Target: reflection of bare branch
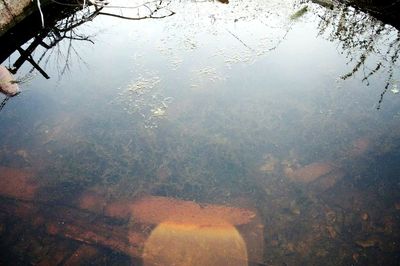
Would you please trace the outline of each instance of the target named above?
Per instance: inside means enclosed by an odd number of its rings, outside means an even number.
[[[237,35],[233,34],[230,30],[226,29],[226,31],[241,43],[247,48],[252,51],[255,52],[255,51],[254,49],[250,47],[240,39]]]
[[[176,13],[170,10],[169,9],[167,14],[159,15],[155,15],[158,13],[163,10],[167,9],[170,3],[169,1],[164,3],[162,0],[160,1],[153,1],[144,3],[138,6],[132,7],[124,7],[127,8],[133,8],[137,10],[137,16],[127,16],[122,14],[118,14],[107,12],[99,12],[99,15],[103,15],[115,17],[123,19],[132,20],[156,19],[160,19],[164,18],[169,17],[175,14]],[[146,14],[144,15],[140,14],[142,9],[144,9]]]
[[[71,57],[73,56],[83,61],[78,52],[73,46],[73,41],[85,41],[93,44],[92,36],[81,34],[77,31],[77,28],[87,22],[92,20],[99,15],[103,15],[112,16],[124,19],[134,20],[153,19],[159,19],[171,16],[175,14],[173,11],[168,10],[168,13],[161,14],[161,11],[166,10],[171,1],[165,1],[161,0],[144,2],[143,4],[135,6],[119,7],[120,8],[137,9],[137,16],[127,16],[101,11],[106,7],[112,9],[117,7],[113,6],[107,6],[107,2],[99,1],[90,1],[87,6],[85,1],[78,0],[74,3],[70,1],[66,2],[59,0],[50,0],[56,5],[80,8],[78,11],[74,8],[73,14],[57,22],[53,22],[53,26],[45,31],[39,36],[35,36],[32,43],[26,51],[21,49],[24,56],[17,60],[13,67],[16,72],[19,69],[23,62],[28,61],[35,67],[31,69],[30,73],[35,69],[42,73],[46,78],[50,77],[40,68],[39,63],[44,61],[44,66],[47,65],[51,56],[55,55],[60,76],[70,69]],[[45,49],[39,57],[37,63],[33,60],[32,56],[34,52],[39,45]],[[63,40],[67,41],[65,49],[59,45]]]
[[[383,92],[381,93],[377,109],[380,109],[384,97],[392,81],[400,50],[400,33],[397,32],[397,38],[395,34],[396,29],[385,24],[371,16],[356,9],[344,5],[340,5],[332,10],[326,8],[320,9],[318,14],[321,19],[319,26],[320,34],[327,35],[329,40],[333,42],[338,41],[340,50],[345,53],[350,63],[355,62],[355,64],[349,72],[340,77],[344,80],[353,77],[356,73],[361,72],[363,76],[362,81],[369,85],[369,79],[379,72],[386,75]]]
[[[123,19],[131,20],[135,20],[152,19],[160,19],[165,18],[171,16],[175,14],[172,10],[170,14],[159,16],[148,15],[150,16],[136,17],[129,17],[115,14],[103,12],[99,12],[99,15],[102,15],[115,17]]]
[[[78,40],[81,41],[87,41],[93,44],[95,43],[90,39],[90,36],[84,36],[76,35],[75,37],[71,36],[65,36],[64,39]]]
[[[69,39],[67,51],[65,59],[65,63],[61,71],[60,76],[63,76],[68,69],[68,71],[70,70],[69,59],[70,61],[71,50],[73,49],[72,46],[72,39]],[[70,34],[72,38],[72,31],[70,31]]]
[[[10,98],[11,97],[6,96],[8,97],[4,98],[0,104],[0,111],[2,111],[2,110],[5,106],[7,102]]]
[[[100,12],[101,8],[97,8],[92,12],[89,8],[81,12],[77,12],[68,17],[63,20],[59,21],[48,33],[46,38],[40,41],[41,46],[47,49],[42,53],[38,61],[42,61],[48,51],[53,50],[56,46],[57,54],[56,52],[58,58],[63,58],[63,63],[59,61],[57,65],[62,66],[59,71],[60,77],[71,68],[69,66],[70,62],[70,58],[73,54],[81,59],[81,58],[77,52],[72,46],[72,41],[76,40],[85,41],[92,43],[95,43],[91,40],[91,36],[85,36],[76,32],[76,28],[84,23],[93,19]],[[64,40],[69,40],[65,56],[63,54],[58,44]],[[54,53],[51,52],[48,56]],[[48,61],[46,60],[46,66]]]
[[[108,5],[104,7],[109,8],[126,9],[136,9],[140,8],[144,5],[157,4],[159,5],[163,2],[159,0],[152,0],[154,1],[149,1],[139,5],[131,6],[118,6]],[[169,5],[169,2],[168,3]]]
[[[380,95],[380,100],[379,98],[377,109],[379,110],[381,107],[381,105],[383,101],[384,96],[386,93],[388,89],[390,84],[390,80],[392,79],[393,75],[393,70],[392,68],[389,74],[389,76],[383,91]]]
[[[376,69],[371,70],[367,75],[365,75],[362,81],[366,81],[367,83],[367,85],[369,85],[368,78],[375,74],[378,70],[379,71],[382,66],[382,62],[379,62],[375,68]]]

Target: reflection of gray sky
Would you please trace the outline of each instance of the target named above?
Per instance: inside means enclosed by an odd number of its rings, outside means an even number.
[[[300,8],[294,6],[295,1],[263,1],[232,1],[227,5],[214,2],[194,3],[190,1],[174,2],[167,7],[177,15],[163,19],[131,21],[99,15],[94,21],[86,24],[80,31],[89,33],[98,32],[95,38],[95,45],[76,43],[78,51],[87,65],[72,64],[70,73],[63,77],[58,89],[54,91],[54,84],[49,82],[31,85],[53,92],[75,102],[85,102],[88,98],[105,103],[103,98],[112,99],[117,88],[126,88],[141,76],[149,76],[149,72],[160,80],[160,87],[168,92],[165,96],[174,96],[185,91],[198,91],[222,88],[239,77],[240,81],[246,83],[246,77],[256,77],[250,86],[254,89],[264,88],[263,84],[269,84],[269,90],[287,90],[299,93],[317,91],[323,86],[334,88],[341,86],[360,87],[353,81],[334,83],[344,73],[346,59],[337,52],[337,43],[331,43],[318,36],[317,27],[318,20],[310,11],[296,21],[290,20],[290,15]],[[127,16],[136,14],[134,9],[105,8],[105,12],[113,12]],[[137,1],[111,1],[110,6],[134,6]],[[372,105],[379,93],[373,90],[374,98],[367,102]],[[48,72],[56,71],[50,65]],[[58,76],[55,72],[49,76]]]

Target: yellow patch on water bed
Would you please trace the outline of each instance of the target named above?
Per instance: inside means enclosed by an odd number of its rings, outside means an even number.
[[[211,266],[224,265],[247,265],[248,259],[246,245],[244,240],[235,227],[229,224],[222,225],[206,226],[188,223],[163,222],[154,229],[145,244],[143,256],[144,266],[157,265],[174,265],[178,266],[205,265]]]

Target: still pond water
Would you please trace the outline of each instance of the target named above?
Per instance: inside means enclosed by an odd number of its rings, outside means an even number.
[[[7,101],[0,113],[0,264],[9,265],[353,265],[396,265],[400,259],[400,107],[398,54],[400,43],[398,30],[354,9],[339,6],[331,9],[310,2],[290,1],[233,0],[228,3],[201,1],[152,2],[137,8],[137,1],[113,1],[92,19],[68,32],[65,38],[49,50],[39,46],[32,55],[51,78],[46,81],[27,61],[15,74],[22,92]],[[70,16],[78,19],[96,13],[93,7],[87,7]],[[15,53],[1,65],[10,66],[20,55]],[[73,19],[61,21],[58,25],[66,27]],[[106,14],[132,18],[145,17],[141,20],[130,20]]]

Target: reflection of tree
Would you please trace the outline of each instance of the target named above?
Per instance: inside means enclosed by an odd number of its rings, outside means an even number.
[[[347,79],[360,72],[363,76],[362,81],[369,85],[369,79],[376,74],[380,73],[385,75],[385,84],[378,103],[377,109],[380,109],[383,98],[393,81],[395,71],[398,66],[398,60],[400,49],[400,33],[394,28],[384,23],[369,15],[349,6],[340,5],[331,10],[324,8],[317,11],[321,19],[319,26],[320,34],[327,35],[330,41],[339,41],[339,45],[342,52],[346,54],[350,64],[354,65],[349,72],[341,76],[343,80]]]
[[[80,33],[79,27],[87,22],[92,20],[99,15],[106,15],[131,20],[154,19],[164,18],[173,15],[174,12],[167,10],[170,1],[155,1],[145,2],[132,6],[108,6],[104,1],[66,1],[64,2],[52,0],[52,4],[40,11],[44,15],[45,27],[41,29],[37,28],[30,33],[31,39],[26,45],[27,41],[23,36],[19,42],[7,40],[9,45],[4,53],[0,53],[2,58],[6,58],[15,51],[20,52],[20,57],[12,64],[11,71],[15,74],[22,65],[27,61],[34,67],[30,72],[35,69],[46,78],[50,78],[48,75],[39,64],[46,66],[51,57],[56,56],[60,75],[63,75],[70,67],[72,56],[81,59],[78,52],[73,45],[75,41],[85,41],[93,43],[92,36]],[[36,62],[33,56],[38,47],[44,48]],[[37,13],[30,16],[37,19]],[[27,22],[27,27],[32,26]],[[126,14],[121,10],[127,10]],[[59,15],[54,16],[55,13]],[[26,48],[21,47],[26,46]]]
[[[19,78],[18,82],[24,82],[34,70],[38,71],[46,79],[50,78],[44,69],[51,58],[55,57],[60,78],[70,68],[71,62],[74,57],[79,60],[83,61],[74,45],[75,41],[84,41],[93,43],[93,35],[83,34],[79,31],[79,27],[92,20],[99,15],[105,15],[130,20],[159,19],[174,15],[174,12],[168,10],[169,1],[160,1],[144,2],[135,6],[106,6],[106,3],[101,0],[80,2],[76,1],[67,1],[63,2],[51,0],[52,4],[48,5],[43,9],[38,10],[41,16],[41,21],[37,21],[38,14],[33,14],[29,16],[21,23],[16,26],[0,38],[2,45],[2,49],[0,49],[0,62],[8,58],[17,50],[20,55],[13,64],[9,61],[10,66],[9,69],[11,73],[15,74],[25,62],[29,62],[33,67],[24,78]],[[0,111],[3,109],[10,97],[6,97],[0,104]],[[40,52],[39,57],[35,56],[35,52]],[[129,10],[123,14],[122,9]],[[103,10],[110,10],[106,12]]]
[[[154,1],[144,2],[140,4],[133,6],[105,6],[105,9],[111,9],[111,13],[103,11],[98,14],[103,15],[115,17],[123,19],[132,20],[156,19],[166,18],[175,14],[176,13],[168,9],[169,4],[170,6],[170,1],[160,1]],[[118,9],[119,13],[112,12],[114,10]],[[123,10],[128,11],[127,14],[124,14]],[[131,11],[134,10],[134,13]]]
[[[22,65],[26,61],[30,62],[36,70],[38,70],[44,77],[49,78],[49,77],[39,65],[44,60],[46,63],[50,58],[45,56],[47,55],[57,54],[59,58],[64,57],[64,62],[60,72],[61,76],[67,70],[69,69],[69,64],[71,56],[75,55],[79,57],[78,53],[74,47],[72,41],[77,40],[93,42],[90,38],[92,36],[86,36],[81,34],[77,31],[77,27],[94,18],[102,8],[93,10],[95,11],[87,10],[74,13],[62,20],[55,23],[55,25],[48,30],[43,32],[35,37],[30,44],[27,49],[23,50],[20,46],[16,49],[21,53],[21,57],[13,64],[13,71],[16,72]],[[44,50],[36,63],[33,59],[32,55],[39,45],[44,48]],[[66,54],[64,55],[62,50],[59,45],[59,43],[64,40],[68,40]]]

